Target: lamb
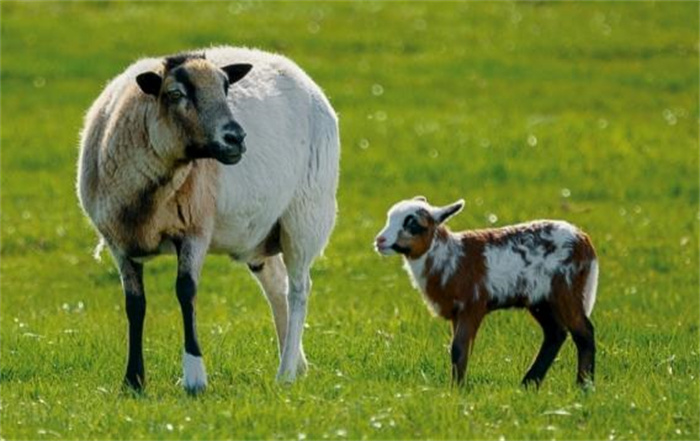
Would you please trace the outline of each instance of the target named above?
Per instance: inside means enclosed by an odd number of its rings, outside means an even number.
[[[120,273],[128,322],[128,356],[124,384],[139,391],[145,384],[142,337],[146,305],[142,266],[147,259],[162,253],[177,253],[176,293],[181,307],[184,328],[183,383],[187,391],[197,393],[206,387],[207,379],[196,329],[195,305],[200,273],[207,253],[228,254],[233,260],[247,263],[270,303],[278,338],[280,358],[277,380],[291,382],[308,366],[301,343],[311,285],[310,267],[326,245],[335,222],[340,148],[337,116],[323,92],[296,64],[282,56],[248,48],[217,47],[165,57],[138,60],[106,86],[86,115],[81,135],[77,182],[78,197],[83,210],[111,252]]]
[[[577,382],[582,385],[593,384],[595,352],[594,329],[589,318],[593,308],[597,291],[598,265],[595,251],[588,236],[571,224],[561,221],[540,220],[501,228],[452,232],[444,225],[447,220],[461,211],[464,205],[463,199],[442,207],[431,206],[423,196],[396,203],[389,211],[387,224],[375,239],[375,248],[382,255],[402,254],[405,260],[405,268],[431,310],[452,323],[453,338],[451,347],[452,377],[458,384],[463,383],[468,360],[480,324],[485,315],[494,310],[513,307],[526,308],[543,329],[544,339],[538,354],[522,381],[524,385],[540,385],[570,331],[578,352]]]

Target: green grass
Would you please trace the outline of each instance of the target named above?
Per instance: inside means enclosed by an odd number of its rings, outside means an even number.
[[[699,439],[699,390],[698,201],[698,4],[653,2],[457,3],[262,3],[4,3],[1,7],[2,167],[0,357],[0,438],[5,439],[347,439],[477,438],[536,439]],[[174,259],[165,256],[147,266],[146,366],[149,382],[145,396],[133,397],[119,391],[125,360],[125,317],[117,273],[108,259],[99,264],[90,257],[96,238],[78,207],[74,186],[77,141],[83,114],[106,82],[139,56],[168,53],[215,43],[246,45],[282,52],[298,62],[326,91],[340,116],[343,151],[338,223],[324,257],[317,262],[304,345],[311,363],[309,375],[289,388],[276,385],[277,351],[268,306],[244,268],[221,257],[208,257],[200,290],[198,321],[211,386],[202,397],[189,398],[180,388],[181,320],[174,292]],[[602,277],[593,319],[599,340],[596,390],[582,393],[575,385],[575,351],[569,339],[539,392],[520,389],[519,382],[540,343],[540,331],[525,312],[498,312],[486,318],[470,362],[468,386],[461,391],[449,388],[448,324],[430,316],[396,259],[381,259],[370,247],[391,203],[420,193],[441,204],[464,196],[467,209],[450,223],[454,229],[485,227],[494,213],[499,225],[541,217],[566,219],[588,230],[599,251]]]

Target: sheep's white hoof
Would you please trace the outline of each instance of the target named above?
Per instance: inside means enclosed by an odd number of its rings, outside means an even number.
[[[188,393],[196,394],[204,390],[207,385],[207,376],[204,365],[203,360],[201,356],[194,356],[184,351],[183,358],[183,373],[184,371],[183,383],[184,387]]]

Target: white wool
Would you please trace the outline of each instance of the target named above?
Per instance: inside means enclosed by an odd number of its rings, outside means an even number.
[[[412,259],[404,258],[404,268],[409,275],[413,286],[420,292],[425,303],[432,314],[435,315],[439,314],[440,310],[439,306],[428,297],[426,290],[427,280],[425,272],[425,266],[428,252],[416,259]]]
[[[440,274],[441,278],[441,284],[443,288],[454,275],[459,267],[460,263],[464,256],[464,251],[461,242],[454,235],[449,234],[445,241],[441,240],[435,237],[428,254],[432,261],[431,274]]]
[[[484,253],[487,270],[486,285],[491,298],[500,302],[512,297],[519,286],[528,297],[531,302],[535,303],[547,298],[551,290],[551,282],[554,275],[558,272],[564,274],[568,283],[574,268],[574,263],[563,263],[571,255],[571,246],[577,239],[576,228],[565,222],[550,222],[554,227],[550,235],[545,237],[553,242],[555,250],[547,255],[541,247],[529,248],[513,244],[509,241],[501,245],[490,244],[486,246]],[[528,224],[521,224],[511,227],[516,231],[540,222],[533,222]],[[519,252],[526,253],[529,264],[524,261]]]

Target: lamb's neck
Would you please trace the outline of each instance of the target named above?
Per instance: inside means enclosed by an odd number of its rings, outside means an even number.
[[[464,253],[463,245],[458,235],[455,234],[443,227],[439,227],[435,232],[430,246],[427,252],[415,259],[405,256],[406,265],[415,285],[425,293],[428,275],[439,275],[441,284],[443,287],[455,273],[461,264]]]

